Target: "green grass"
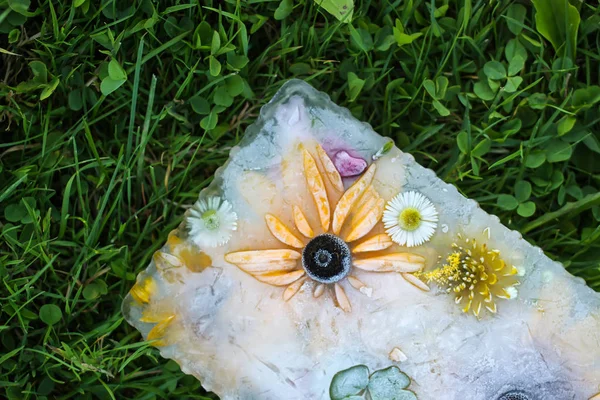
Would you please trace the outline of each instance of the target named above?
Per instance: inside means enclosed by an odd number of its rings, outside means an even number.
[[[120,303],[137,276],[182,217],[184,204],[191,204],[264,105],[287,78],[297,77],[309,81],[418,159],[502,221],[600,291],[600,124],[599,7],[580,2],[566,15],[566,0],[538,1],[539,22],[530,1],[486,0],[373,0],[358,3],[350,24],[341,23],[310,0],[272,0],[56,1],[0,0],[0,80],[0,397],[78,399],[217,398],[204,393],[196,379],[182,374],[175,363],[162,359],[120,316]],[[573,31],[559,15],[581,16]]]

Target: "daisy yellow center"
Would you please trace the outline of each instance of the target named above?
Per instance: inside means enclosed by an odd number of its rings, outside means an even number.
[[[414,207],[410,207],[403,210],[400,214],[398,218],[398,222],[400,227],[404,230],[409,231],[413,231],[417,229],[421,224],[422,218],[420,211]]]
[[[216,210],[206,210],[202,215],[202,219],[206,227],[207,228],[213,230],[218,228],[219,226],[219,218],[217,214]]]

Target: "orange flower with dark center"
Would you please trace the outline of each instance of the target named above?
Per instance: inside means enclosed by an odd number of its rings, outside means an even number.
[[[237,266],[260,281],[275,286],[287,286],[282,296],[286,302],[293,297],[308,279],[315,282],[314,297],[320,297],[328,287],[333,289],[338,305],[346,312],[351,312],[351,304],[341,283],[347,280],[354,289],[361,290],[367,286],[353,275],[353,269],[375,272],[400,272],[404,278],[422,290],[429,290],[428,286],[411,274],[424,268],[424,256],[408,253],[389,253],[357,258],[362,255],[387,249],[394,244],[387,234],[377,234],[357,244],[356,242],[368,235],[380,221],[384,210],[385,201],[379,195],[372,184],[377,165],[372,164],[358,180],[345,192],[341,178],[332,161],[321,146],[317,144],[316,151],[320,167],[312,154],[302,146],[304,175],[317,212],[320,225],[314,229],[309,223],[304,211],[296,205],[292,206],[293,219],[298,234],[272,214],[266,214],[265,219],[271,234],[288,248],[233,252],[225,255],[225,260]],[[332,212],[325,181],[336,191],[343,194]],[[349,225],[343,237],[339,235],[349,219]]]

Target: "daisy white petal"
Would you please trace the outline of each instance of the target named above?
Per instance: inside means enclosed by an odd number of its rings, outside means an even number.
[[[233,231],[237,230],[237,214],[233,212],[231,204],[217,196],[211,196],[207,198],[199,199],[190,210],[186,222],[189,232],[190,239],[196,244],[201,247],[217,247],[225,244],[230,240]]]
[[[397,195],[387,203],[382,219],[386,232],[394,242],[411,247],[418,246],[431,239],[437,227],[438,217],[438,213],[431,201],[420,193],[413,191],[409,191]]]

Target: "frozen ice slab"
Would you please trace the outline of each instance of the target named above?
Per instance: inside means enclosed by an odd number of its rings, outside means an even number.
[[[555,262],[478,207],[398,148],[306,83],[295,80],[285,84],[260,115],[196,202],[139,279],[123,303],[124,316],[166,357],[177,361],[185,373],[192,374],[223,399],[336,399],[351,395],[380,399],[535,400],[588,399],[600,392],[600,296]]]

